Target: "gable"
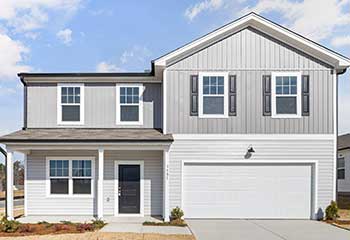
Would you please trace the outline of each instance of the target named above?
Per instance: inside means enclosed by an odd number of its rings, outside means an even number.
[[[339,70],[343,70],[350,66],[350,59],[323,46],[287,29],[260,16],[254,13],[250,13],[222,27],[175,50],[153,61],[156,66],[167,67],[175,61],[185,58],[193,54],[199,50],[206,48],[214,43],[226,38],[231,35],[248,27],[252,27],[294,48],[321,61],[322,61]]]
[[[189,70],[205,70],[209,69],[222,70],[249,69],[261,70],[268,69],[286,69],[290,70],[311,69],[331,69],[331,66],[307,54],[265,34],[251,27],[247,27],[239,31],[204,48],[199,50],[188,56],[183,58],[175,59],[169,63],[168,69]]]

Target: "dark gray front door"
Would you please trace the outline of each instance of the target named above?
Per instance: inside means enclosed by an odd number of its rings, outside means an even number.
[[[119,181],[118,179],[119,184],[118,188],[119,202],[118,200],[119,206],[119,214],[136,214],[140,213],[140,165],[130,165],[124,164],[126,165],[119,165]]]

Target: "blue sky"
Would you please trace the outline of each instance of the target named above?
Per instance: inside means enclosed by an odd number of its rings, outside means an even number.
[[[258,1],[242,0],[180,0],[174,1],[154,0],[140,1],[132,0],[126,1],[106,0],[102,1],[84,0],[28,0],[24,1],[0,0],[0,135],[22,128],[22,87],[15,74],[20,71],[43,72],[84,72],[107,71],[142,71],[150,68],[150,61],[165,53],[249,12],[254,11],[345,55],[350,56],[350,0],[307,0],[303,1],[281,0],[262,0]],[[339,129],[341,133],[350,132],[350,85],[349,72],[340,78],[339,87]]]

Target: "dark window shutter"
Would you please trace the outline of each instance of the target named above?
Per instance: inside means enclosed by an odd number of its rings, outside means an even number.
[[[190,78],[190,115],[193,116],[198,116],[198,75],[191,75]]]
[[[305,116],[309,116],[310,110],[310,100],[309,96],[310,94],[309,77],[308,75],[303,75],[302,78],[302,115]]]
[[[262,79],[263,93],[263,116],[271,116],[271,75],[263,75]]]
[[[230,75],[229,78],[229,116],[236,116],[237,112],[236,111],[236,75]]]

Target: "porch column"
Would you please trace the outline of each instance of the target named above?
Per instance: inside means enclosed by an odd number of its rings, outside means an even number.
[[[6,178],[7,186],[7,209],[8,216],[7,218],[8,220],[12,220],[14,219],[13,204],[13,153],[12,151],[8,151],[7,154],[7,162],[6,160],[7,168],[7,180]]]
[[[103,218],[103,198],[104,200],[103,193],[103,188],[104,170],[104,150],[105,149],[102,148],[98,149],[98,178],[97,205],[97,217],[99,218]]]
[[[163,215],[164,221],[168,221],[170,220],[169,205],[169,148],[163,150]]]

